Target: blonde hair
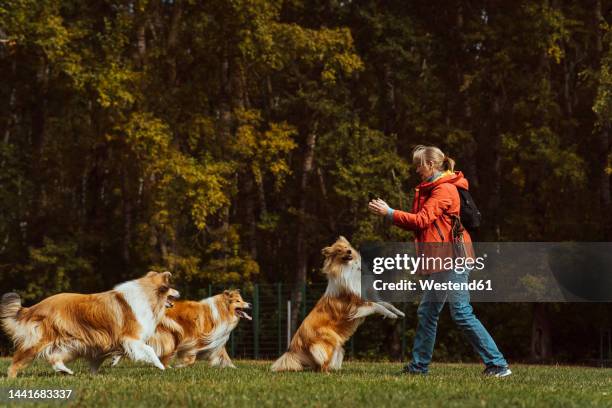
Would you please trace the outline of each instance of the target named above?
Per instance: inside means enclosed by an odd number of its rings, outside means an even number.
[[[439,171],[454,171],[455,161],[446,155],[438,148],[434,146],[417,145],[413,150],[413,165],[424,165],[429,162],[431,162],[433,168]]]

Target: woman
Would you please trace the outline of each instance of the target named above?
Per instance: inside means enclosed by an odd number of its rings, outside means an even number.
[[[405,229],[415,231],[416,242],[453,242],[453,219],[460,216],[460,200],[457,187],[468,189],[468,183],[461,172],[454,172],[454,161],[435,146],[417,146],[413,151],[413,162],[422,181],[416,189],[412,212],[406,212],[392,209],[381,199],[372,200],[368,206],[370,211],[377,215],[388,217],[395,225]],[[412,361],[402,371],[409,374],[427,374],[432,357],[439,315],[446,301],[448,301],[452,319],[461,329],[486,366],[483,374],[488,376],[503,377],[512,374],[506,361],[488,332],[474,314],[470,304],[469,291],[459,291],[441,292],[426,290],[418,308],[418,324],[412,352]],[[467,282],[469,273],[460,273],[451,270],[432,272],[429,278],[441,282]],[[462,239],[468,246],[471,241],[468,231],[462,231]]]

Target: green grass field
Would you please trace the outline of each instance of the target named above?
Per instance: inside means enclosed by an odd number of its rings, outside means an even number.
[[[218,407],[250,406],[263,407],[339,406],[348,407],[358,406],[374,408],[390,406],[413,407],[472,407],[476,406],[505,407],[539,407],[548,406],[571,407],[612,407],[612,369],[516,365],[512,366],[514,375],[505,379],[484,378],[480,375],[481,366],[472,364],[434,364],[428,377],[398,375],[401,363],[346,362],[342,371],[328,374],[310,372],[274,374],[269,371],[270,362],[236,361],[237,369],[214,369],[201,362],[190,368],[170,369],[162,372],[150,366],[123,361],[119,367],[110,368],[107,361],[97,376],[90,375],[85,365],[78,362],[70,365],[76,373],[73,377],[57,375],[44,362],[37,362],[26,370],[19,378],[10,380],[3,374],[0,378],[0,386],[6,394],[6,388],[72,388],[76,396],[67,403],[62,401],[61,406],[96,407],[108,406],[127,407],[199,406]],[[9,359],[0,359],[0,369],[5,374]]]

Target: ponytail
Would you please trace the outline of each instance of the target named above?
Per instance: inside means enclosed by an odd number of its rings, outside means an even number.
[[[455,161],[451,158],[447,156],[445,156],[442,163],[444,170],[454,172]]]
[[[438,148],[434,146],[417,145],[413,151],[413,161],[414,165],[422,165],[427,162],[431,162],[434,168],[439,171],[449,171],[454,172],[455,162],[453,159],[447,156]]]

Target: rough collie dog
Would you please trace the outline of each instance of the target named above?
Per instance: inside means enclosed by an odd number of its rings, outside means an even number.
[[[78,357],[84,357],[89,361],[92,372],[96,372],[105,357],[120,350],[134,360],[149,362],[164,371],[164,367],[153,350],[146,342],[153,334],[166,309],[172,307],[174,299],[179,298],[179,292],[169,286],[171,272],[148,272],[145,276],[119,285],[107,292],[92,294],[63,293],[52,296],[29,308],[22,307],[20,297],[15,293],[4,294],[0,303],[0,318],[5,331],[12,339],[17,348],[8,371],[8,377],[16,377],[18,372],[27,367],[37,355],[47,360],[58,373],[74,374],[65,364]]]
[[[287,351],[272,366],[272,371],[299,371],[307,367],[326,372],[331,369],[340,369],[344,355],[343,346],[367,316],[375,313],[394,319],[405,315],[389,303],[365,301],[361,296],[361,259],[359,254],[344,237],[340,236],[334,244],[321,250],[325,258],[322,272],[327,276],[328,285],[325,293],[301,324],[294,336]]]
[[[222,293],[199,301],[182,301],[176,302],[173,308],[169,310],[158,326],[155,334],[149,339],[148,343],[155,351],[164,365],[168,365],[171,359],[176,356],[178,363],[175,367],[182,367],[192,365],[196,359],[208,360],[211,366],[235,368],[225,348],[226,343],[232,330],[236,327],[241,318],[252,319],[244,310],[250,308],[250,304],[244,301],[238,290],[227,290]],[[113,366],[118,363],[122,356],[116,356],[113,361]]]

